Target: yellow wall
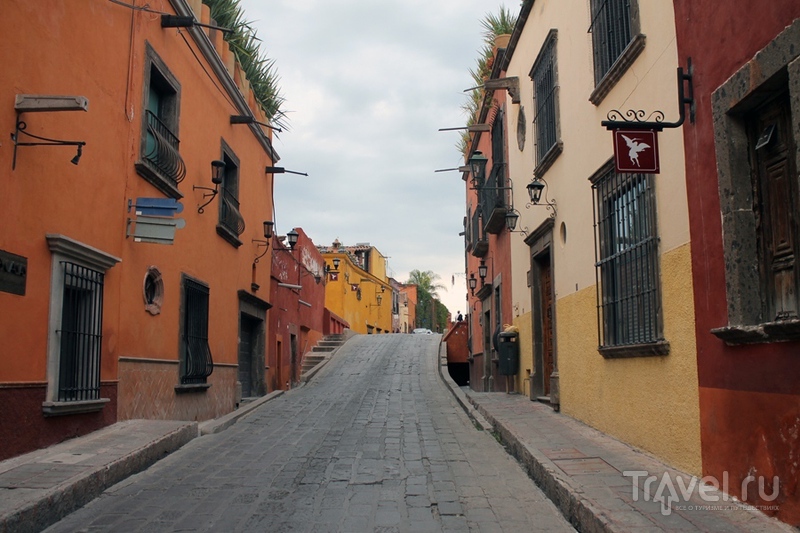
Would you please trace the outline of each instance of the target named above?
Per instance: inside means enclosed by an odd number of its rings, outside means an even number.
[[[392,318],[392,289],[387,279],[382,279],[368,273],[353,263],[347,253],[324,253],[323,257],[328,265],[333,268],[332,260],[336,258],[340,259],[337,279],[333,280],[329,272],[325,293],[325,302],[328,309],[348,322],[352,331],[364,334],[368,333],[370,326],[383,332],[391,332]],[[358,292],[351,289],[353,285],[358,285],[361,291],[361,301],[357,296]],[[372,260],[382,260],[379,255],[373,248],[372,252]],[[377,305],[377,297],[380,293],[382,303]],[[383,271],[385,272],[385,260],[383,260]],[[386,288],[382,293],[381,287]]]
[[[558,300],[556,306],[558,329],[558,365],[561,382],[561,411],[607,433],[656,455],[679,468],[695,475],[701,475],[700,436],[694,314],[692,295],[690,245],[687,244],[661,255],[661,275],[665,337],[671,346],[669,355],[662,357],[642,357],[622,359],[604,359],[597,351],[596,287],[590,287]]]
[[[518,327],[519,333],[520,364],[518,373],[516,377],[515,390],[520,393],[529,396],[530,392],[530,383],[529,379],[534,372],[533,345],[532,317],[530,312],[514,317],[513,325]]]

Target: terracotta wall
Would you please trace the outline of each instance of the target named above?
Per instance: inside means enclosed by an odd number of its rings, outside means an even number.
[[[800,17],[800,4],[793,0],[781,0],[765,3],[748,0],[729,5],[711,1],[677,0],[675,4],[679,54],[682,60],[691,56],[694,67],[694,87],[697,121],[684,127],[694,282],[698,355],[703,473],[720,479],[727,473],[732,494],[741,496],[742,480],[748,475],[780,478],[780,495],[775,501],[763,501],[756,490],[749,491],[747,502],[756,505],[778,506],[778,510],[765,510],[794,525],[800,524],[800,472],[797,455],[800,443],[800,344],[788,342],[730,346],[709,332],[728,324],[727,301],[726,271],[724,261],[716,153],[712,109],[716,97],[712,94],[735,73],[749,64],[759,51],[769,48],[772,40]],[[754,70],[749,78],[754,86],[759,83],[759,74]],[[795,124],[795,143],[799,137]]]

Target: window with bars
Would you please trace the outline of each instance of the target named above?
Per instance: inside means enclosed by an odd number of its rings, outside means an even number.
[[[595,105],[599,105],[606,96],[644,49],[646,39],[640,30],[638,0],[591,0],[591,20],[589,30],[592,36],[595,89],[589,99]]]
[[[60,337],[57,400],[61,402],[95,400],[100,399],[100,364],[101,358],[104,273],[71,262],[60,261],[63,277],[63,292],[61,322],[60,329],[56,332]]]
[[[229,146],[223,140],[222,156],[225,166],[222,183],[220,189],[218,234],[237,247],[241,245],[241,241],[237,238],[244,232],[245,222],[240,212],[239,193],[239,161]]]
[[[631,17],[629,0],[592,0],[592,19],[590,29],[592,36],[595,73],[595,83],[598,84],[609,70],[615,61],[619,58],[631,39]]]
[[[184,276],[183,283],[183,352],[181,362],[181,370],[180,383],[186,385],[205,384],[213,371],[213,363],[211,351],[208,342],[209,288],[203,284]]]
[[[561,150],[558,115],[558,87],[556,61],[557,30],[551,30],[534,64],[530,74],[534,87],[534,105],[535,111],[533,122],[535,133],[535,145],[536,167],[534,174],[539,176],[547,170]]]
[[[145,96],[140,154],[140,159],[136,165],[137,171],[166,195],[178,198],[182,196],[177,187],[186,175],[186,167],[180,154],[178,133],[180,98],[180,85],[149,44],[146,49]]]
[[[603,356],[663,355],[668,346],[663,338],[659,273],[658,238],[656,222],[656,207],[653,174],[619,174],[614,171],[613,161],[593,177],[596,254],[597,297],[599,347]],[[608,348],[639,346],[655,343],[662,345],[660,349],[648,350],[643,353],[617,353]]]

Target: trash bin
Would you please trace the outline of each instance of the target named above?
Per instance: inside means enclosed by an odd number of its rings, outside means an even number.
[[[498,337],[499,375],[508,376],[516,375],[519,370],[519,345],[517,332],[501,332]]]

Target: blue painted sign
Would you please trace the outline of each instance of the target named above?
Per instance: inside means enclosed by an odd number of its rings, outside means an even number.
[[[167,198],[145,198],[141,197],[136,199],[135,205],[130,199],[128,203],[128,212],[133,206],[136,215],[158,216],[165,217],[172,217],[177,213],[181,213],[184,207],[177,199]]]

